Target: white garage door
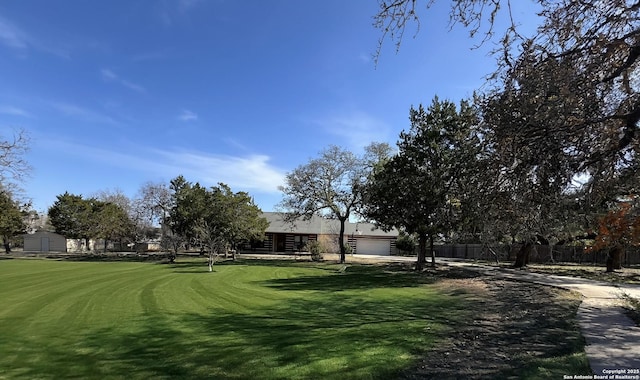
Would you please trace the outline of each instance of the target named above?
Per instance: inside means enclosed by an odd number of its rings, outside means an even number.
[[[357,239],[356,244],[356,254],[386,255],[390,255],[390,241],[388,240],[368,239]]]

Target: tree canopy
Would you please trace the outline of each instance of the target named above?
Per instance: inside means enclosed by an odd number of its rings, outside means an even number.
[[[9,192],[7,191],[0,190],[0,235],[2,238],[6,253],[10,253],[10,247],[9,240],[17,234],[25,232],[24,211],[20,204],[14,200]]]
[[[90,220],[92,209],[91,203],[82,197],[82,195],[76,195],[65,192],[64,194],[58,195],[56,200],[53,205],[49,208],[48,213],[49,221],[54,228],[55,232],[71,239],[90,238]]]
[[[57,196],[57,200],[48,210],[49,221],[54,228],[55,232],[72,239],[83,239],[87,241],[92,238],[100,238],[105,240],[105,250],[108,241],[122,240],[133,236],[133,225],[126,211],[120,206],[115,203],[101,201],[94,198],[85,198],[81,195],[76,195],[67,192]]]
[[[267,220],[263,217],[261,211],[247,192],[233,192],[230,187],[222,183],[210,188],[206,188],[197,183],[188,182],[184,177],[180,176],[171,181],[172,200],[170,209],[165,220],[170,232],[166,237],[174,250],[174,259],[179,247],[185,243],[201,247],[209,252],[209,265],[210,271],[217,254],[226,253],[228,249],[236,250],[241,243],[261,238],[268,226]]]
[[[522,144],[531,145],[547,142],[546,136],[550,136],[566,151],[570,153],[574,171],[589,173],[594,179],[606,169],[608,181],[622,177],[620,172],[626,168],[636,168],[639,145],[638,124],[640,117],[640,74],[639,70],[640,44],[640,6],[638,2],[623,0],[587,0],[583,1],[563,0],[534,0],[539,9],[540,24],[533,36],[522,35],[511,11],[511,0],[461,0],[452,2],[450,17],[451,22],[461,24],[469,29],[472,36],[479,32],[484,34],[483,40],[491,39],[496,33],[500,33],[501,48],[496,49],[497,67],[492,76],[496,80],[494,89],[485,94],[494,101],[510,101],[513,95],[527,98],[528,107],[518,109],[522,116],[536,116],[536,121],[526,121],[527,128],[517,130]],[[388,38],[400,44],[407,24],[420,21],[419,13],[421,4],[428,8],[434,3],[427,0],[400,0],[392,2],[381,0],[379,13],[375,16],[376,24],[382,31],[381,42]],[[511,24],[503,31],[494,30],[496,17],[505,12]],[[538,85],[532,93],[531,83]],[[521,91],[528,86],[528,92]]]
[[[410,118],[411,127],[408,132],[401,132],[398,144],[399,152],[373,173],[365,189],[365,203],[364,214],[381,226],[388,228],[396,227],[418,236],[419,243],[418,268],[421,268],[425,260],[427,239],[433,254],[433,241],[437,234],[450,231],[455,223],[459,221],[461,201],[465,196],[461,182],[465,181],[476,157],[476,150],[479,142],[474,132],[478,124],[478,114],[469,102],[462,101],[458,110],[454,103],[435,98],[427,110],[421,105],[416,109],[410,109]]]

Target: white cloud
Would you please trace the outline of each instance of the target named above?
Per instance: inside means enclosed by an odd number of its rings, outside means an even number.
[[[29,36],[20,29],[6,20],[0,17],[0,42],[5,45],[13,49],[26,50],[29,45]]]
[[[185,12],[189,11],[194,8],[200,3],[203,1],[201,0],[179,0],[178,3],[178,8],[181,12]]]
[[[222,182],[227,184],[236,191],[236,189],[256,191],[264,193],[277,193],[280,185],[284,184],[285,175],[283,171],[269,164],[270,159],[267,155],[254,154],[243,156],[215,155],[197,152],[157,152],[166,158],[164,162],[171,163],[177,174],[184,173],[186,178],[193,178],[204,184],[213,185]]]
[[[143,93],[147,90],[143,87],[139,85],[129,81],[125,80],[121,80],[120,83],[124,86],[128,88],[137,92]]]
[[[40,51],[52,54],[64,58],[70,58],[67,49],[60,48],[57,44],[46,41],[46,43],[39,41],[27,33],[17,26],[0,16],[0,44],[4,45],[16,51],[21,55],[25,55],[30,48],[34,48]]]
[[[91,146],[67,141],[56,141],[53,145],[59,151],[68,152],[82,156],[86,160],[95,161],[129,170],[134,170],[145,173],[141,178],[147,178],[154,175],[171,178],[183,174],[188,181],[198,182],[206,186],[213,186],[220,182],[227,184],[235,191],[246,191],[264,194],[279,194],[278,186],[284,184],[285,171],[270,164],[270,157],[259,154],[250,154],[238,156],[214,154],[182,150],[160,150],[152,148],[138,146],[130,151],[124,152],[110,150],[95,146]]]
[[[142,93],[146,92],[146,89],[143,87],[130,81],[124,79],[120,77],[112,71],[108,69],[102,69],[100,72],[103,79],[107,82],[115,82],[134,91]]]
[[[235,139],[228,137],[224,138],[223,137],[223,141],[229,146],[235,149],[243,151],[250,151],[250,149],[246,146]]]
[[[178,117],[179,120],[186,122],[190,121],[194,121],[198,120],[198,115],[195,113],[189,110],[185,110],[187,109],[183,110],[182,111],[182,112]]]
[[[326,131],[344,140],[349,147],[359,149],[363,148],[373,142],[385,142],[389,140],[390,129],[388,125],[366,113],[358,111],[350,113],[339,115],[325,119],[313,121]],[[338,145],[344,145],[339,143]]]
[[[358,60],[362,62],[367,64],[371,62],[372,58],[373,57],[369,54],[362,53],[358,55]]]
[[[49,104],[57,110],[62,113],[68,116],[85,121],[85,122],[106,124],[115,125],[119,124],[117,121],[110,117],[92,110],[72,104],[66,103],[53,102]]]
[[[202,0],[188,0],[168,1],[159,2],[156,12],[159,19],[164,25],[168,27],[173,25],[175,21],[183,19],[203,2]]]
[[[32,117],[32,115],[27,112],[23,109],[12,106],[4,105],[0,105],[0,114],[15,116],[28,117]]]
[[[102,69],[101,72],[101,74],[104,80],[109,81],[117,80],[117,77],[115,73],[108,69]]]

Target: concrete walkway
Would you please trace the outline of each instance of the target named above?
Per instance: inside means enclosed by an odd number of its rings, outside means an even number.
[[[640,379],[640,328],[625,314],[621,304],[620,296],[625,293],[632,297],[640,299],[640,286],[628,285],[615,285],[609,283],[573,277],[542,274],[518,270],[486,266],[464,261],[447,261],[447,265],[462,267],[489,275],[516,281],[523,281],[562,288],[577,291],[585,297],[577,312],[577,319],[586,342],[585,351],[594,375],[602,376],[612,379]],[[621,375],[632,375],[625,378]]]

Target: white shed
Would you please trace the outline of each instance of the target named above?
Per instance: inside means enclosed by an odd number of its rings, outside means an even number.
[[[24,252],[66,252],[66,239],[64,236],[51,232],[39,231],[32,234],[24,234]]]

